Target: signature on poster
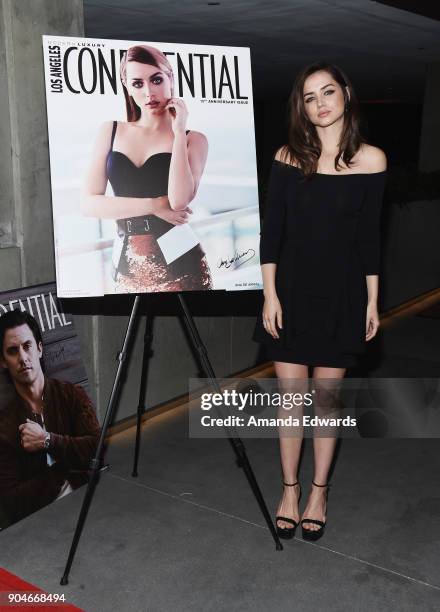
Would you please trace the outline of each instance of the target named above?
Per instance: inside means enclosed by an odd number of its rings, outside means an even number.
[[[236,268],[242,265],[251,259],[255,256],[255,250],[251,248],[240,253],[236,250],[233,256],[229,258],[225,259],[221,258],[218,268],[223,267],[227,269],[231,267],[235,263],[237,263]]]

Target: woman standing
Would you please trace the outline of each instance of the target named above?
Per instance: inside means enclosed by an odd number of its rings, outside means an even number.
[[[261,235],[260,254],[264,288],[264,308],[255,328],[254,339],[265,345],[269,359],[273,360],[280,387],[288,388],[290,381],[303,391],[307,391],[308,366],[313,366],[313,381],[344,378],[346,368],[355,365],[357,356],[365,350],[365,343],[376,335],[379,325],[377,302],[380,247],[380,216],[386,173],[386,158],[381,150],[364,142],[360,136],[357,101],[350,81],[338,67],[325,63],[315,63],[302,70],[295,80],[290,98],[290,123],[288,143],[276,153],[271,172],[266,212]],[[314,436],[314,476],[308,500],[301,519],[303,538],[318,539],[323,533],[326,520],[328,477],[337,438]],[[297,476],[302,437],[279,436],[284,489],[277,513],[277,531],[281,537],[292,538],[300,519],[298,504],[301,491]]]
[[[207,158],[208,145],[206,137],[199,132],[185,130],[188,114],[184,101],[174,97],[174,80],[171,66],[164,53],[152,47],[139,45],[128,49],[121,62],[120,70],[127,110],[127,122],[107,122],[103,124],[97,138],[87,179],[82,209],[86,216],[116,219],[118,236],[113,249],[113,274],[116,292],[153,292],[212,289],[212,281],[206,257],[193,232],[182,230],[173,240],[180,243],[169,248],[170,240],[159,240],[176,226],[187,223],[191,209],[187,206],[195,197]],[[105,196],[107,181],[112,185],[114,197]],[[169,251],[164,252],[166,241]]]

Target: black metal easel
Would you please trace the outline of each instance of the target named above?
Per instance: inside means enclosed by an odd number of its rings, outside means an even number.
[[[115,410],[125,361],[132,337],[138,313],[141,296],[136,294],[121,350],[118,354],[118,365],[113,385],[102,426],[96,453],[90,465],[89,480],[63,575],[59,584],[67,585],[69,574],[99,478],[104,451],[105,438]],[[244,445],[236,432],[235,428],[225,427],[229,440],[236,455],[239,465],[243,468],[276,545],[276,550],[283,550],[282,545],[277,534],[263,496],[248,459]],[[179,302],[182,309],[186,326],[191,338],[192,343],[199,355],[202,367],[216,392],[221,392],[221,388],[216,379],[214,371],[208,357],[206,348],[202,341],[182,293],[177,293]],[[137,471],[140,443],[141,422],[144,409],[143,405],[145,394],[147,375],[147,365],[150,354],[151,336],[150,318],[147,312],[139,400],[137,414],[137,424],[134,463],[132,475],[137,477]],[[220,412],[222,408],[216,407]]]

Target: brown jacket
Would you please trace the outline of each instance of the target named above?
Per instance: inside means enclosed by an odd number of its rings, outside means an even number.
[[[10,522],[15,522],[53,501],[58,495],[66,478],[74,489],[87,481],[87,470],[96,450],[100,432],[100,427],[90,400],[83,389],[70,383],[46,378],[43,396],[43,412],[45,427],[51,435],[49,453],[56,462],[48,467],[46,451],[29,452],[22,449],[19,429],[19,425],[26,422],[27,418],[35,421],[35,417],[27,403],[17,394],[15,398],[4,410],[0,411],[0,503]]]

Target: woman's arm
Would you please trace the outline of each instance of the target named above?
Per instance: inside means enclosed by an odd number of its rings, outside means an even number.
[[[168,198],[165,196],[157,198],[141,198],[114,196],[105,196],[107,181],[107,173],[106,169],[107,157],[111,147],[111,137],[113,122],[105,122],[99,130],[92,154],[92,160],[87,175],[81,201],[81,211],[86,216],[107,219],[116,219],[159,213],[168,207]]]
[[[278,259],[283,237],[284,230],[286,203],[286,173],[289,169],[282,161],[282,148],[276,154],[270,174],[265,212],[260,239],[260,259],[263,282],[263,288],[265,300],[263,310],[263,322],[266,330],[273,338],[279,338],[276,325],[282,329],[282,309],[277,295],[275,282]]]
[[[263,325],[266,331],[274,338],[279,338],[277,327],[282,328],[282,309],[276,292],[275,283],[276,270],[277,265],[273,263],[267,263],[261,265],[263,284],[264,303],[263,310]]]
[[[379,327],[378,302],[379,277],[380,265],[380,222],[386,178],[387,159],[385,155],[381,149],[374,147],[368,147],[365,156],[365,162],[369,171],[367,191],[358,223],[358,229],[357,244],[366,280],[368,299],[366,323],[366,341],[372,339],[376,334]]]
[[[368,170],[366,178],[368,182],[361,212],[359,217],[357,229],[357,245],[365,276],[378,276],[380,267],[380,223],[384,192],[386,181],[386,158],[384,152],[375,147],[369,147],[368,154],[365,154],[365,165]],[[373,300],[374,295],[370,296]]]
[[[188,113],[184,101],[178,98],[172,98],[167,106],[172,111],[172,127],[174,135],[168,185],[168,197],[171,208],[175,210],[184,209],[195,197],[206,162],[208,151],[208,142],[205,136],[199,132],[192,131],[186,137],[186,122]]]

